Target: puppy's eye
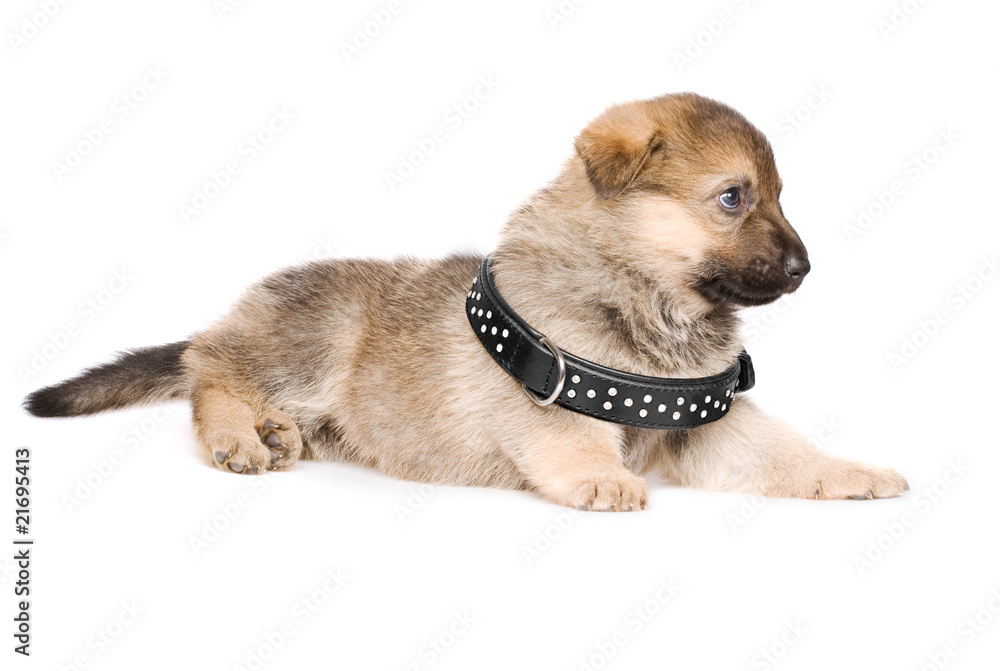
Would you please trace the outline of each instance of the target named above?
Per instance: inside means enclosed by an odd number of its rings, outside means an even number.
[[[719,197],[719,201],[722,206],[727,209],[736,209],[741,203],[741,199],[739,189],[735,187],[732,187],[723,192]]]

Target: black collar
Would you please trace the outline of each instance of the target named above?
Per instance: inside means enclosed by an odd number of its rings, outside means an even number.
[[[620,424],[659,429],[693,428],[722,418],[728,411],[735,394],[753,388],[754,372],[750,357],[744,349],[734,364],[723,372],[708,377],[681,379],[647,377],[607,368],[560,350],[553,342],[531,327],[513,311],[501,295],[494,282],[491,257],[486,257],[467,297],[466,314],[473,329],[485,348],[499,365],[522,384],[528,397],[538,405],[556,404],[577,412]]]

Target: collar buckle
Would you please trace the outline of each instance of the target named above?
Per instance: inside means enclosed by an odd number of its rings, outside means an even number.
[[[566,376],[566,367],[565,360],[560,350],[549,338],[542,336],[539,341],[549,349],[555,357],[558,368],[558,373],[557,382],[554,390],[548,398],[541,399],[525,385],[522,382],[522,387],[525,393],[534,404],[544,407],[551,404],[558,398],[562,391],[565,384]]]

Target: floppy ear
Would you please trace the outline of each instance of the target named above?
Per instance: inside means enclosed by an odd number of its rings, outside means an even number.
[[[598,196],[603,199],[615,198],[633,183],[649,157],[654,138],[653,124],[645,110],[637,102],[610,108],[587,126],[577,139],[575,145],[576,150],[584,162],[588,177]]]

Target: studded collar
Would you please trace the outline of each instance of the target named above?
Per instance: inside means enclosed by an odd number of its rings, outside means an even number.
[[[466,313],[472,328],[486,350],[501,367],[522,384],[528,398],[538,406],[554,404],[573,411],[615,423],[654,429],[681,429],[697,427],[720,419],[727,413],[736,394],[753,388],[755,378],[751,359],[745,349],[728,369],[712,376],[680,379],[648,377],[608,368],[563,351],[553,342],[527,324],[506,302],[495,285],[491,257],[487,257],[482,264],[467,296]]]

